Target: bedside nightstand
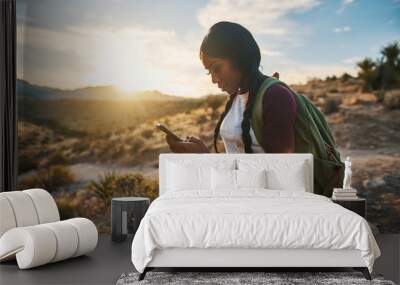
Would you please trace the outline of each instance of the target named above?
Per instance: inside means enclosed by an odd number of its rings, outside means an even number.
[[[122,241],[126,240],[128,236],[135,234],[138,228],[142,218],[143,218],[150,204],[150,199],[145,197],[116,197],[112,198],[111,205],[111,233],[112,241]]]
[[[366,219],[367,215],[366,200],[365,198],[349,199],[333,199],[331,198],[332,201],[344,207],[345,208],[350,210],[360,215],[361,216]]]

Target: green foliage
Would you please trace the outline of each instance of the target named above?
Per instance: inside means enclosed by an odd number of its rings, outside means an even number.
[[[131,143],[132,151],[133,151],[132,154],[136,154],[138,151],[144,147],[146,143],[144,139],[141,137],[135,137]]]
[[[394,91],[389,91],[385,94],[383,102],[384,106],[388,109],[400,109],[400,91],[398,90],[392,90]]]
[[[351,75],[345,72],[346,73],[343,73],[341,77],[340,76],[340,80],[343,82],[346,82],[354,77],[351,76]]]
[[[208,121],[207,115],[203,114],[200,114],[197,118],[197,120],[196,120],[198,124],[202,124]]]
[[[358,74],[359,78],[361,78],[364,82],[364,91],[368,91],[372,90],[376,88],[376,81],[377,77],[376,64],[369,58],[365,58],[365,59],[357,63],[357,67],[358,66],[360,70]]]
[[[142,137],[146,138],[147,139],[151,138],[153,136],[154,130],[152,129],[146,129],[141,132]]]
[[[37,168],[39,163],[39,159],[36,151],[19,151],[18,154],[18,172],[21,173],[29,171]]]
[[[323,103],[321,107],[322,110],[324,114],[328,115],[337,112],[339,109],[340,101],[332,98],[325,98]]]
[[[68,159],[63,153],[59,151],[60,152],[53,153],[49,158],[47,164],[50,165],[67,165],[69,164],[69,160]]]
[[[60,216],[60,220],[63,220],[73,218],[77,215],[75,213],[75,209],[74,205],[72,205],[71,201],[70,201],[66,199],[57,199],[56,202],[59,212]]]
[[[386,92],[382,89],[374,91],[374,95],[376,96],[377,100],[377,102],[381,102],[380,103],[384,101],[385,95]]]
[[[86,190],[92,192],[106,204],[106,205],[110,203],[113,197],[120,197],[135,196],[148,197],[151,201],[158,197],[158,183],[156,180],[145,177],[142,173],[138,173],[119,175],[114,171],[110,171],[101,176],[98,182],[96,181],[91,181],[87,186]]]
[[[68,166],[58,165],[48,167],[40,168],[35,174],[24,177],[19,179],[18,184],[19,189],[37,188],[37,187],[45,189],[50,192],[55,192],[58,188],[67,186],[74,182],[75,180],[74,174],[73,174]]]
[[[400,48],[398,42],[394,42],[382,48],[381,53],[382,57],[374,62],[371,58],[366,58],[361,61],[357,63],[359,70],[358,76],[364,81],[364,91],[383,90],[391,89],[396,88],[400,86]]]
[[[337,79],[336,75],[332,75],[334,76],[327,76],[325,80],[329,81],[333,81],[337,80]]]
[[[225,96],[217,95],[207,95],[205,99],[205,101],[206,107],[210,107],[213,111],[214,112],[221,106],[224,104],[226,99]]]

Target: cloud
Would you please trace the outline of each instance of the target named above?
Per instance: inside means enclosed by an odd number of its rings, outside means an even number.
[[[88,27],[70,27],[63,31],[56,31],[24,25],[18,25],[18,76],[27,80],[41,85],[65,88],[76,88],[91,85],[115,85],[128,90],[134,90],[157,89],[166,93],[185,96],[199,96],[219,92],[206,75],[198,54],[201,39],[198,35],[189,33],[179,37],[174,30],[158,29],[149,29],[140,25],[132,27],[113,29],[112,27],[99,29]]]
[[[215,23],[223,20],[235,22],[239,23],[247,28],[253,33],[262,35],[279,36],[283,36],[288,34],[294,29],[295,23],[290,19],[289,14],[295,12],[303,12],[312,9],[321,3],[316,0],[301,0],[297,1],[285,0],[278,1],[248,0],[235,0],[231,1],[223,0],[211,0],[207,5],[198,12],[198,19],[200,24],[204,29],[208,29]]]
[[[277,71],[281,74],[281,79],[291,84],[296,83],[304,83],[315,76],[322,77],[330,76],[334,74],[340,75],[344,72],[351,74],[355,74],[355,68],[346,64],[318,64],[307,62],[305,63],[294,60],[290,55],[283,53],[285,40],[291,39],[292,43],[291,47],[297,46],[303,39],[306,34],[311,32],[311,28],[297,24],[290,18],[291,14],[298,12],[304,12],[312,9],[320,5],[319,1],[306,0],[296,1],[285,0],[279,1],[247,1],[236,0],[232,1],[222,0],[211,0],[204,8],[199,11],[198,18],[200,25],[206,30],[215,23],[223,20],[237,22],[248,28],[255,37],[260,46],[261,54],[263,55],[261,64],[263,72],[270,75]],[[352,30],[349,26],[338,28],[337,32],[348,32]],[[343,1],[344,5],[350,5],[352,1]],[[266,41],[264,36],[269,36]],[[265,43],[268,43],[268,47],[265,47]]]
[[[342,63],[343,62],[345,64],[354,65],[358,62],[362,60],[362,57],[357,56],[355,57],[351,57],[343,59]]]
[[[337,13],[341,13],[348,7],[354,4],[356,2],[353,0],[342,0],[338,9],[337,8]]]
[[[37,84],[66,88],[75,88],[90,85],[115,85],[131,90],[151,90],[156,89],[169,94],[194,97],[221,92],[206,74],[199,58],[198,51],[201,39],[197,33],[188,33],[183,36],[177,35],[174,30],[150,29],[142,26],[128,27],[122,29],[104,28],[100,30],[88,27],[69,27],[66,32],[60,32],[25,26],[25,36],[20,32],[18,38],[18,46],[26,52],[18,54],[23,55],[22,66],[25,67],[22,77]],[[344,72],[353,73],[353,67],[347,64],[321,65],[310,63],[297,62],[281,51],[276,49],[261,47],[263,72],[270,75],[277,70],[283,80],[289,83],[304,83],[309,79],[317,75],[322,77],[335,74],[339,75]],[[22,70],[18,70],[20,78]]]
[[[228,20],[240,22],[251,31],[260,47],[262,55],[262,69],[265,74],[271,74],[276,71],[280,72],[283,80],[289,83],[305,82],[315,75],[324,76],[346,72],[351,73],[352,68],[348,63],[328,65],[299,62],[291,58],[286,46],[293,50],[310,30],[302,25],[293,30],[295,23],[289,16],[293,13],[307,11],[320,4],[314,0],[289,1],[285,0],[266,4],[262,1],[236,1],[211,0],[205,7],[199,10],[197,15],[201,29],[188,29],[181,33],[173,28],[126,23],[95,25],[86,22],[66,25],[61,29],[39,25],[19,25],[17,30],[18,42],[18,76],[37,84],[65,88],[75,88],[91,85],[115,85],[130,90],[149,90],[157,89],[166,93],[184,96],[200,96],[211,93],[221,92],[206,74],[199,57],[199,47],[206,28],[219,19],[218,13],[225,15],[232,15]],[[340,30],[347,31],[346,26]],[[87,17],[93,17],[89,13]]]
[[[261,47],[260,50],[262,56],[272,57],[283,56],[284,54],[283,52],[275,50],[272,50]]]
[[[20,54],[18,75],[37,84],[65,88],[75,88],[91,85],[114,85],[130,90],[158,89],[163,92],[183,96],[199,96],[211,93],[220,93],[220,91],[206,74],[198,55],[199,48],[204,31],[189,31],[178,35],[174,29],[148,27],[139,24],[122,26],[107,25],[95,26],[80,21],[79,25],[67,25],[57,30],[50,27],[23,25],[19,27],[20,34],[18,39]],[[247,2],[235,1],[228,5],[223,1],[212,1],[198,13],[201,27],[206,28],[206,20],[210,15],[208,9],[212,9],[216,5],[221,9],[236,9],[235,5],[245,5],[248,9],[241,8],[239,13],[246,22],[251,20],[256,32],[255,37],[260,46],[263,59],[282,58],[284,54],[279,48],[279,44],[273,41],[269,41],[267,46],[260,38],[269,29],[273,29],[272,34],[289,33],[290,27],[296,23],[287,19],[289,13],[305,11],[319,4],[316,0],[304,0],[296,2],[284,0],[282,3],[265,5],[262,1]],[[295,45],[296,37],[302,36],[298,28],[296,34],[290,37],[284,37],[293,42],[292,48]],[[259,14],[261,8],[261,16],[253,21],[253,14]],[[263,24],[267,29],[262,29]]]
[[[333,30],[335,33],[349,32],[351,31],[351,27],[347,26],[343,27],[338,27]]]

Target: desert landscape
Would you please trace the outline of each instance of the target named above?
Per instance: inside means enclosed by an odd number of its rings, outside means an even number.
[[[227,99],[226,94],[214,94],[196,98],[174,96],[156,91],[147,91],[128,95],[117,89],[109,86],[91,87],[74,90],[63,90],[34,85],[19,79],[17,84],[19,113],[18,134],[19,144],[19,189],[41,187],[51,192],[56,199],[62,218],[81,216],[91,218],[102,232],[110,232],[110,202],[112,197],[123,196],[145,196],[153,200],[158,196],[158,157],[160,153],[170,152],[163,133],[155,128],[156,122],[164,123],[181,136],[192,135],[203,139],[213,153],[212,139],[215,126]],[[387,80],[387,68],[365,60],[358,63],[360,71],[357,78],[345,73],[340,76],[331,76],[324,79],[311,79],[305,84],[291,86],[293,90],[311,99],[325,114],[331,126],[342,160],[351,155],[353,163],[353,187],[357,188],[359,196],[368,198],[368,220],[375,229],[382,233],[400,233],[400,122],[399,53],[393,58],[392,54],[386,55],[386,66],[394,66]],[[220,139],[218,151],[223,152],[224,146]],[[285,81],[285,74],[280,74],[281,80]]]

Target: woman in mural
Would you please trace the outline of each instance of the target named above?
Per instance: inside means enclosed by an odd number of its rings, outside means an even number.
[[[213,25],[204,38],[200,48],[200,60],[211,76],[212,83],[217,84],[219,88],[229,94],[229,98],[214,131],[214,149],[218,154],[217,141],[220,134],[227,153],[312,153],[314,157],[314,193],[331,196],[333,187],[339,187],[343,177],[344,166],[336,149],[336,145],[328,125],[322,113],[304,96],[298,94],[283,82],[276,78],[262,74],[259,69],[261,58],[260,49],[250,32],[239,24],[228,22],[220,22]],[[210,151],[203,141],[196,137],[188,136],[184,141],[177,141],[167,134],[166,139],[172,152],[183,153],[206,153]]]

